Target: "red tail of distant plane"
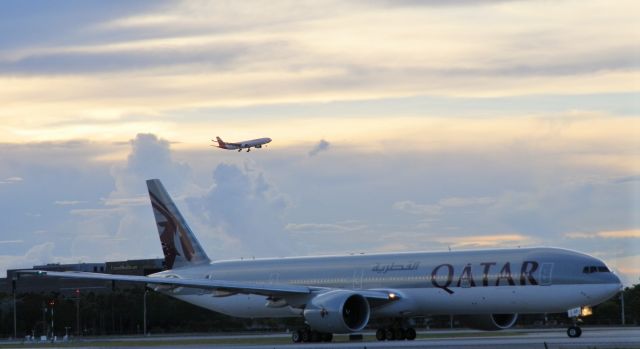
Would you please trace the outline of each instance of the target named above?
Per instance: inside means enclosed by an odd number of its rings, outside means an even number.
[[[226,144],[220,137],[216,137],[216,139],[218,143],[218,147],[220,148],[227,149],[227,145]]]

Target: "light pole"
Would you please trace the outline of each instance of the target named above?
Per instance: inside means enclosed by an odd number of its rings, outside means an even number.
[[[15,275],[12,279],[13,305],[13,336],[15,340],[17,337],[17,316],[16,295],[16,280]]]
[[[625,315],[624,298],[624,292],[623,290],[620,294],[621,308],[621,323],[624,327],[625,323]]]
[[[146,302],[148,291],[145,287],[145,289],[143,297],[143,335],[146,336],[147,334],[147,309]]]
[[[46,319],[47,305],[47,304],[44,300],[43,303],[43,315],[42,324],[44,337],[48,335],[48,331]]]
[[[80,290],[78,287],[75,292],[76,294],[76,336],[79,337],[80,335]]]
[[[54,342],[55,340],[54,318],[54,312],[55,300],[51,300],[49,304],[50,304],[51,308],[51,342]]]

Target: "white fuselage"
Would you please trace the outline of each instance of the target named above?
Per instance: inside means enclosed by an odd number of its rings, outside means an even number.
[[[307,285],[319,287],[347,289],[356,292],[363,290],[384,290],[397,294],[400,300],[372,307],[371,317],[424,316],[438,314],[537,313],[552,313],[563,312],[576,307],[597,305],[615,295],[621,288],[619,279],[611,272],[584,274],[584,267],[605,265],[602,261],[587,255],[567,250],[548,248],[432,253],[411,253],[325,257],[316,257],[215,262],[205,266],[168,271],[153,275],[159,277],[207,278],[269,284],[281,283]],[[237,317],[286,317],[299,316],[299,311],[292,306],[267,307],[268,298],[258,295],[236,294],[221,296],[209,291],[182,288],[164,291],[169,295],[201,307]],[[293,299],[287,302],[293,304],[301,301]]]
[[[264,145],[271,142],[273,140],[270,138],[261,138],[239,142],[224,142],[224,149],[234,150],[254,148],[260,148]]]

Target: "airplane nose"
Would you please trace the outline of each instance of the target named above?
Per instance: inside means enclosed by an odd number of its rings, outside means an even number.
[[[618,275],[611,273],[613,277],[612,279],[613,283],[617,284],[620,290],[623,290],[623,285]]]

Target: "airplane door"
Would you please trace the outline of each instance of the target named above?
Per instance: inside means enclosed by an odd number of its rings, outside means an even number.
[[[355,270],[353,276],[353,289],[361,289],[362,287],[363,270]]]
[[[544,286],[548,286],[552,284],[552,277],[553,263],[542,263],[542,265],[540,273],[540,285]]]
[[[269,283],[271,284],[275,284],[279,283],[279,273],[271,273],[269,277]]]

